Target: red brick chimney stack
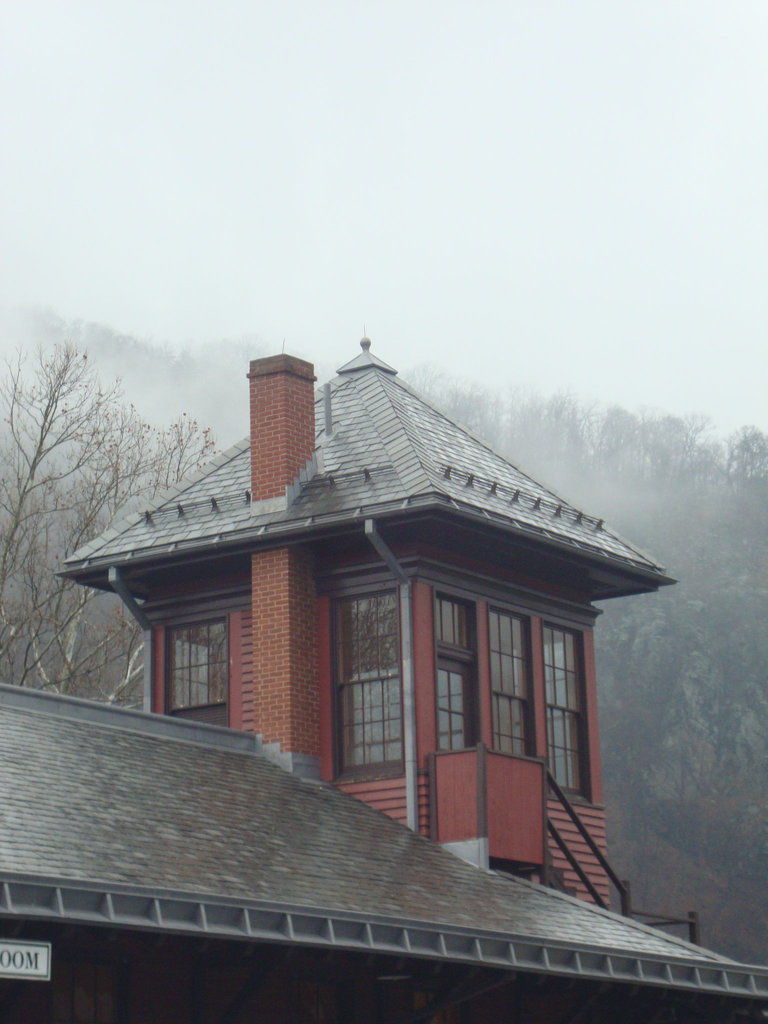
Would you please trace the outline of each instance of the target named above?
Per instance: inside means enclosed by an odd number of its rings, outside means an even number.
[[[261,549],[252,553],[252,620],[254,643],[254,726],[266,742],[279,743],[282,752],[319,758],[318,656],[317,605],[312,556],[302,544],[289,547]],[[252,361],[249,374],[252,501],[284,497],[286,485],[291,484],[312,454],[315,442],[314,396],[314,369],[312,363],[285,354]]]
[[[281,354],[250,362],[250,424],[252,501],[281,497],[310,457],[315,443],[314,386],[315,378],[313,364],[286,354]]]

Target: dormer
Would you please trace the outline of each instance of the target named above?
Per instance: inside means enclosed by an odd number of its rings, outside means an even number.
[[[312,364],[283,354],[250,363],[250,437],[142,512],[133,514],[67,560],[65,572],[80,582],[107,589],[113,581],[147,626],[146,706],[156,713],[190,717],[260,734],[266,751],[286,767],[334,784],[475,862],[562,884],[598,902],[607,898],[608,882],[600,857],[605,847],[593,639],[597,600],[655,590],[671,582],[660,567],[593,517],[543,487],[412,391],[363,339],[360,352],[315,394]],[[580,870],[568,857],[576,849]]]

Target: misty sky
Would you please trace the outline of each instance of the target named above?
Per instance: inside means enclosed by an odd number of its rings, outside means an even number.
[[[355,356],[364,323],[378,355],[402,369],[426,362],[500,388],[513,383],[637,407],[709,413],[723,431],[750,422],[768,431],[768,4],[763,0],[556,0],[357,2],[138,0],[4,0],[0,16],[0,305],[33,304],[173,347],[256,336],[268,352],[286,350],[332,367]]]

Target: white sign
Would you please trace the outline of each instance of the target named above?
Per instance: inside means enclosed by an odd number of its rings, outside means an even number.
[[[50,980],[51,960],[51,944],[40,942],[19,942],[0,939],[0,977],[22,978],[30,980]]]

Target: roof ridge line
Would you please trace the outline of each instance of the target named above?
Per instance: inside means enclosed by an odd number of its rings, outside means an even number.
[[[0,682],[0,711],[5,710],[38,716],[42,715],[76,723],[83,723],[173,742],[183,742],[215,750],[260,757],[274,763],[264,752],[259,734],[233,730],[223,726],[160,715],[139,709],[77,696],[20,687]]]
[[[419,468],[422,475],[425,486],[432,487],[433,483],[425,469],[421,460],[413,448],[408,430],[397,410],[388,389],[389,385],[402,386],[402,382],[392,375],[375,373],[374,378],[380,392],[386,400],[390,417],[397,423],[401,432],[408,440],[408,449]],[[392,467],[402,488],[405,490],[400,469],[400,458],[393,457],[388,443],[382,435],[379,425],[378,420],[371,416],[371,423],[373,424],[380,441],[389,458]],[[359,373],[358,381],[366,380],[373,375],[369,372]],[[358,395],[360,390],[355,388]]]

